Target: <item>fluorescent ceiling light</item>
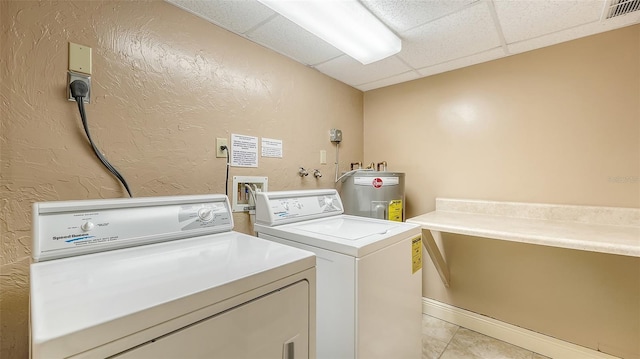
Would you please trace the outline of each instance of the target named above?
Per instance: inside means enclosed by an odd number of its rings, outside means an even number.
[[[401,49],[401,40],[356,0],[257,0],[265,5],[365,65],[385,58],[398,53]]]

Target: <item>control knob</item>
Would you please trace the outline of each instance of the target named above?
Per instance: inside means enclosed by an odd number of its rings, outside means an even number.
[[[212,220],[213,218],[213,210],[210,208],[201,208],[198,212],[198,217],[203,221],[208,222]]]
[[[93,229],[95,225],[91,222],[90,221],[86,221],[81,225],[81,229],[86,232],[87,232]]]
[[[325,204],[327,209],[332,210],[333,210],[337,209],[335,205],[334,204],[334,198],[332,197],[325,197],[324,200]]]

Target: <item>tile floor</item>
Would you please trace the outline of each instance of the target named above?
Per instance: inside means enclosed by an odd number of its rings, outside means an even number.
[[[423,337],[423,359],[550,359],[546,357],[503,341],[498,340],[470,330],[427,315],[423,315],[422,333]]]

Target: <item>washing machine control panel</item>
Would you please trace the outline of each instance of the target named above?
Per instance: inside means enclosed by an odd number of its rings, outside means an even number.
[[[274,225],[312,219],[334,215],[338,215],[343,213],[343,209],[342,202],[336,190],[311,190],[309,191],[264,192],[257,194],[256,211],[256,222],[261,224]]]
[[[206,195],[200,196],[158,197],[112,200],[99,200],[34,203],[34,251],[33,256],[35,261],[58,258],[132,246],[228,231],[233,228],[233,221],[227,197],[219,195]]]

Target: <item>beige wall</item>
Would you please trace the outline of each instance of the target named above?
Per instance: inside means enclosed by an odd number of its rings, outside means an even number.
[[[259,169],[231,168],[231,175],[267,175],[270,190],[332,187],[333,163],[319,165],[319,150],[327,150],[328,159],[333,158],[333,147],[328,138],[329,128],[340,127],[345,135],[340,152],[347,158],[362,158],[362,120],[363,96],[361,92],[219,28],[164,2],[113,1],[40,2],[32,1],[0,1],[0,62],[2,119],[1,136],[1,230],[0,321],[2,358],[25,358],[28,353],[28,268],[31,249],[31,204],[35,201],[123,197],[126,193],[95,158],[86,141],[75,104],[65,100],[67,43],[71,41],[93,47],[92,103],[87,108],[92,135],[109,160],[127,179],[135,196],[224,193],[225,160],[215,158],[215,137],[228,137],[233,133],[283,140],[284,155],[283,159],[259,158]],[[325,176],[318,182],[312,175],[302,179],[296,174],[299,166],[321,169]],[[249,232],[247,214],[234,215],[237,230]]]
[[[411,217],[434,210],[434,197],[443,197],[629,207],[640,207],[640,25],[626,28],[455,71],[365,93],[365,162],[387,160],[392,170],[406,172],[407,217]],[[452,278],[451,288],[444,288],[429,259],[425,262],[424,296],[584,346],[627,357],[640,357],[640,259],[627,257],[503,242],[472,237],[445,235],[444,241]]]
[[[122,197],[125,192],[92,155],[83,134],[75,105],[64,100],[69,40],[94,48],[93,103],[87,107],[92,134],[105,154],[126,177],[136,196],[224,192],[224,160],[215,158],[214,139],[236,133],[284,140],[284,159],[260,158],[259,169],[232,169],[231,175],[268,175],[271,189],[331,187],[332,166],[318,164],[319,150],[326,149],[330,160],[334,151],[327,139],[328,128],[340,127],[346,135],[340,151],[344,161],[363,159],[362,93],[216,27],[163,2],[113,1],[42,2],[0,1],[0,101],[1,105],[0,158],[1,217],[0,222],[0,358],[27,357],[28,268],[31,245],[30,205],[35,201]],[[407,172],[407,213],[409,217],[432,210],[435,196],[636,207],[640,206],[640,25],[364,94],[365,162],[387,160],[391,169]],[[444,236],[453,280],[451,289],[443,288],[427,259],[424,281],[424,295],[566,340],[615,354],[640,353],[636,339],[640,334],[640,263],[639,259],[517,244],[463,236]],[[295,176],[298,166],[319,167],[325,175],[321,181]],[[237,230],[249,232],[246,214],[234,216]]]

